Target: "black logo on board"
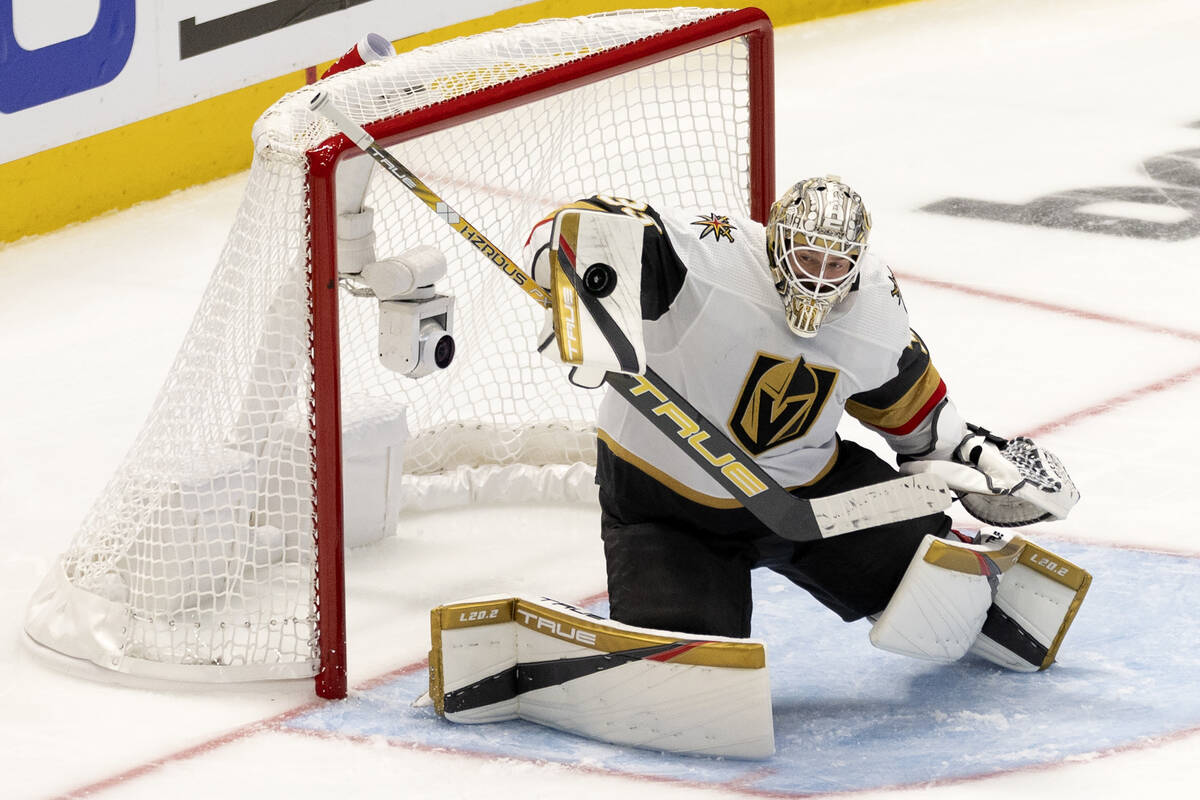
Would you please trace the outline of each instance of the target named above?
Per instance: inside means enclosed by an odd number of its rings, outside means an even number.
[[[1054,191],[1023,203],[1007,203],[960,197],[950,197],[925,206],[920,210],[946,215],[1159,241],[1182,241],[1200,237],[1200,148],[1192,148],[1151,157],[1142,163],[1141,172],[1153,181],[1153,185],[1123,186],[1102,186]],[[1190,124],[1190,128],[1200,128],[1198,121]]]

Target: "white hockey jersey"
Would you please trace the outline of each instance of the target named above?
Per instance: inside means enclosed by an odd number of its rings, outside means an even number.
[[[674,210],[637,207],[655,222],[645,233],[642,300],[647,364],[687,398],[711,423],[723,425],[726,433],[784,487],[804,486],[820,478],[836,459],[836,430],[845,410],[880,431],[899,452],[919,452],[930,439],[931,413],[944,399],[945,388],[919,338],[910,331],[908,317],[896,280],[885,262],[867,252],[856,289],[828,317],[814,338],[801,338],[791,332],[769,273],[763,225],[718,209]],[[607,392],[598,415],[598,435],[614,455],[691,500],[717,508],[738,505],[731,495],[614,391]],[[585,202],[590,206],[622,214],[622,201],[598,196]]]

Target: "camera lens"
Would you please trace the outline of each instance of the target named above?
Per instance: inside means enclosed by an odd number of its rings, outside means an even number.
[[[453,337],[447,334],[439,338],[434,349],[434,362],[437,368],[444,369],[448,367],[454,358],[456,348]]]

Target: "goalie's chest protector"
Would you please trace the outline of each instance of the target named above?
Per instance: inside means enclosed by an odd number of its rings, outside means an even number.
[[[800,338],[788,328],[781,301],[770,279],[763,226],[749,219],[719,212],[665,210],[657,215],[675,264],[644,263],[644,275],[683,266],[687,270],[676,296],[644,304],[646,362],[686,397],[713,423],[723,425],[726,433],[782,485],[788,488],[808,484],[822,475],[836,455],[836,432],[847,397],[879,386],[897,374],[898,357],[910,341],[907,317],[886,264],[867,255],[857,290],[829,318],[815,338]],[[598,419],[601,434],[616,455],[651,473],[680,493],[702,503],[726,506],[733,498],[621,398],[610,392],[603,402]],[[662,248],[646,247],[644,259],[661,258]],[[658,286],[678,283],[659,280]]]

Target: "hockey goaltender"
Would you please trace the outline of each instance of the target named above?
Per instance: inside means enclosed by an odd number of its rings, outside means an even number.
[[[1012,532],[954,530],[946,514],[936,513],[804,542],[763,523],[697,460],[610,386],[599,410],[597,472],[611,621],[547,599],[479,598],[434,609],[430,696],[441,714],[457,723],[522,718],[607,741],[685,753],[764,759],[775,750],[763,643],[751,639],[751,569],[764,566],[788,578],[846,621],[870,620],[870,642],[887,651],[947,663],[970,653],[1011,670],[1036,671],[1049,667],[1091,581],[1087,572]],[[834,175],[797,182],[773,205],[766,226],[732,213],[658,208],[626,199],[596,196],[560,209],[535,227],[525,250],[527,270],[554,297],[541,352],[572,366],[571,381],[597,387],[612,372],[657,374],[681,391],[703,418],[724,423],[724,431],[772,480],[800,499],[820,498],[893,480],[898,471],[867,449],[836,434],[844,412],[878,432],[897,455],[901,472],[930,474],[945,481],[972,516],[1005,529],[1065,516],[1080,496],[1058,458],[1026,438],[1005,439],[963,420],[910,321],[897,281],[883,258],[867,249],[872,219],[858,193]],[[718,469],[734,456],[705,449],[694,435],[691,443]]]

